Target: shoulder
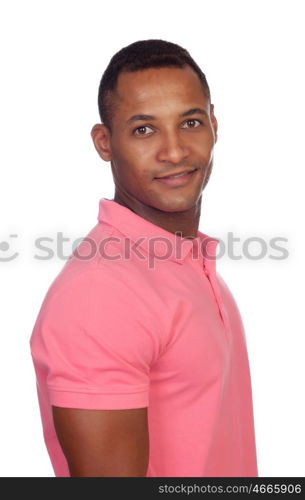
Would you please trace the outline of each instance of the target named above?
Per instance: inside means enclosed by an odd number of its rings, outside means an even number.
[[[97,224],[81,241],[76,247],[66,262],[50,284],[45,297],[44,302],[54,300],[55,297],[64,295],[67,293],[80,290],[84,293],[89,292],[93,293],[95,288],[98,288],[100,293],[105,290],[105,284],[111,285],[110,292],[120,283],[120,279],[131,270],[122,264],[123,259],[117,260],[113,258],[116,248],[113,242],[113,228],[99,224]]]
[[[115,333],[115,338],[121,337],[120,331],[128,331],[129,339],[139,335],[143,339],[148,335],[155,339],[162,336],[158,308],[159,303],[154,297],[150,281],[133,261],[126,258],[117,258],[113,259],[100,253],[95,253],[90,259],[78,258],[85,255],[85,242],[81,242],[82,247],[78,246],[79,253],[74,251],[73,255],[53,281],[47,291],[39,312],[35,327],[36,332],[42,330],[55,332],[57,330],[63,332],[72,328],[76,331],[87,330],[98,332],[104,332],[106,326],[110,336]],[[112,231],[102,232],[97,228],[98,232],[89,233],[87,241],[98,242],[111,237]],[[121,242],[109,240],[109,251],[116,255],[120,255],[119,249]]]
[[[32,352],[40,352],[42,345],[52,345],[52,353],[64,351],[68,357],[70,352],[79,353],[79,357],[84,356],[87,351],[89,356],[101,355],[101,351],[112,360],[112,355],[123,358],[127,362],[133,363],[135,359],[141,359],[143,363],[149,364],[158,357],[161,349],[159,325],[152,312],[148,310],[148,304],[142,300],[141,290],[133,287],[116,273],[112,273],[109,267],[103,262],[99,262],[68,277],[63,274],[50,288],[44,300],[35,323],[31,340]]]

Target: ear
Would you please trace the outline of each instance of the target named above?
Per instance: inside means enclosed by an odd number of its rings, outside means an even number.
[[[95,148],[100,156],[105,161],[111,161],[112,157],[111,155],[110,138],[110,133],[107,127],[103,124],[97,124],[93,126],[91,131],[91,135]]]
[[[211,104],[210,107],[210,115],[213,128],[215,137],[215,144],[217,141],[218,137],[217,133],[218,127],[218,123],[216,118],[214,114],[214,104]]]

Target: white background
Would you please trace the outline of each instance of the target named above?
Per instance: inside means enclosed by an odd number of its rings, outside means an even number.
[[[304,476],[304,258],[304,209],[301,205],[304,188],[304,23],[302,13],[303,1],[286,1],[142,1],[114,2],[92,1],[17,1],[1,2],[0,40],[1,54],[0,102],[1,140],[0,229],[1,379],[1,457],[0,470],[2,476],[55,476],[44,444],[29,344],[30,335],[43,298],[50,284],[65,263],[63,259],[40,260],[36,259],[35,238],[43,236],[53,238],[52,245],[54,251],[56,234],[61,231],[68,240],[63,247],[68,258],[74,239],[85,236],[97,222],[98,202],[102,197],[112,198],[114,194],[110,166],[98,157],[89,132],[98,121],[97,94],[99,81],[112,55],[124,46],[141,39],[160,38],[180,44],[187,49],[206,74],[219,125],[219,137],[215,149],[214,169],[209,184],[204,192],[200,228],[203,232],[225,240],[229,231],[242,240],[255,236],[269,242],[272,237],[287,237],[288,259],[274,261],[267,256],[259,260],[222,258],[218,260],[218,270],[230,287],[240,308],[246,331],[252,380],[259,476]],[[16,252],[18,256],[10,261],[4,260]]]

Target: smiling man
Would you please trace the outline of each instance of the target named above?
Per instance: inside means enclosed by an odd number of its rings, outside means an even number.
[[[143,40],[125,47],[113,56],[100,82],[98,102],[101,122],[94,126],[91,133],[96,150],[104,161],[110,162],[115,188],[113,201],[102,197],[99,203],[98,223],[81,243],[50,287],[40,310],[30,341],[45,441],[56,476],[230,477],[257,476],[256,454],[250,374],[244,330],[238,307],[227,285],[216,270],[216,249],[218,240],[198,231],[202,194],[211,174],[214,146],[217,140],[217,123],[208,85],[205,76],[186,50],[175,44],[161,40]]]

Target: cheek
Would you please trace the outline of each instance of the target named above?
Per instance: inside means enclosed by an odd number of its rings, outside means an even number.
[[[204,145],[199,146],[196,150],[194,154],[194,157],[198,158],[199,162],[203,166],[208,167],[211,162],[213,158],[214,142],[212,141],[208,141],[210,142],[205,142]]]
[[[121,154],[114,159],[115,163],[115,174],[119,182],[134,188],[142,186],[148,182],[151,178],[151,174],[145,166],[146,162],[141,159],[136,157],[124,156]]]
[[[131,145],[129,144],[127,148],[126,145],[122,145],[121,149],[117,153],[115,156],[117,161],[116,163],[118,166],[118,171],[121,171],[125,178],[129,181],[133,183],[137,182],[142,183],[152,178],[152,174],[149,168],[152,164],[153,158],[152,148],[142,146],[141,148],[136,145]]]
[[[214,146],[214,139],[211,131],[210,131],[197,138],[199,139],[194,143],[194,151],[199,155],[209,158],[212,150]]]
[[[115,141],[115,146],[112,147],[112,152],[113,156],[116,160],[119,165],[128,165],[129,167],[134,164],[137,164],[137,158],[141,158],[140,152],[136,150],[138,149],[132,144],[132,141],[124,140],[124,138]]]

